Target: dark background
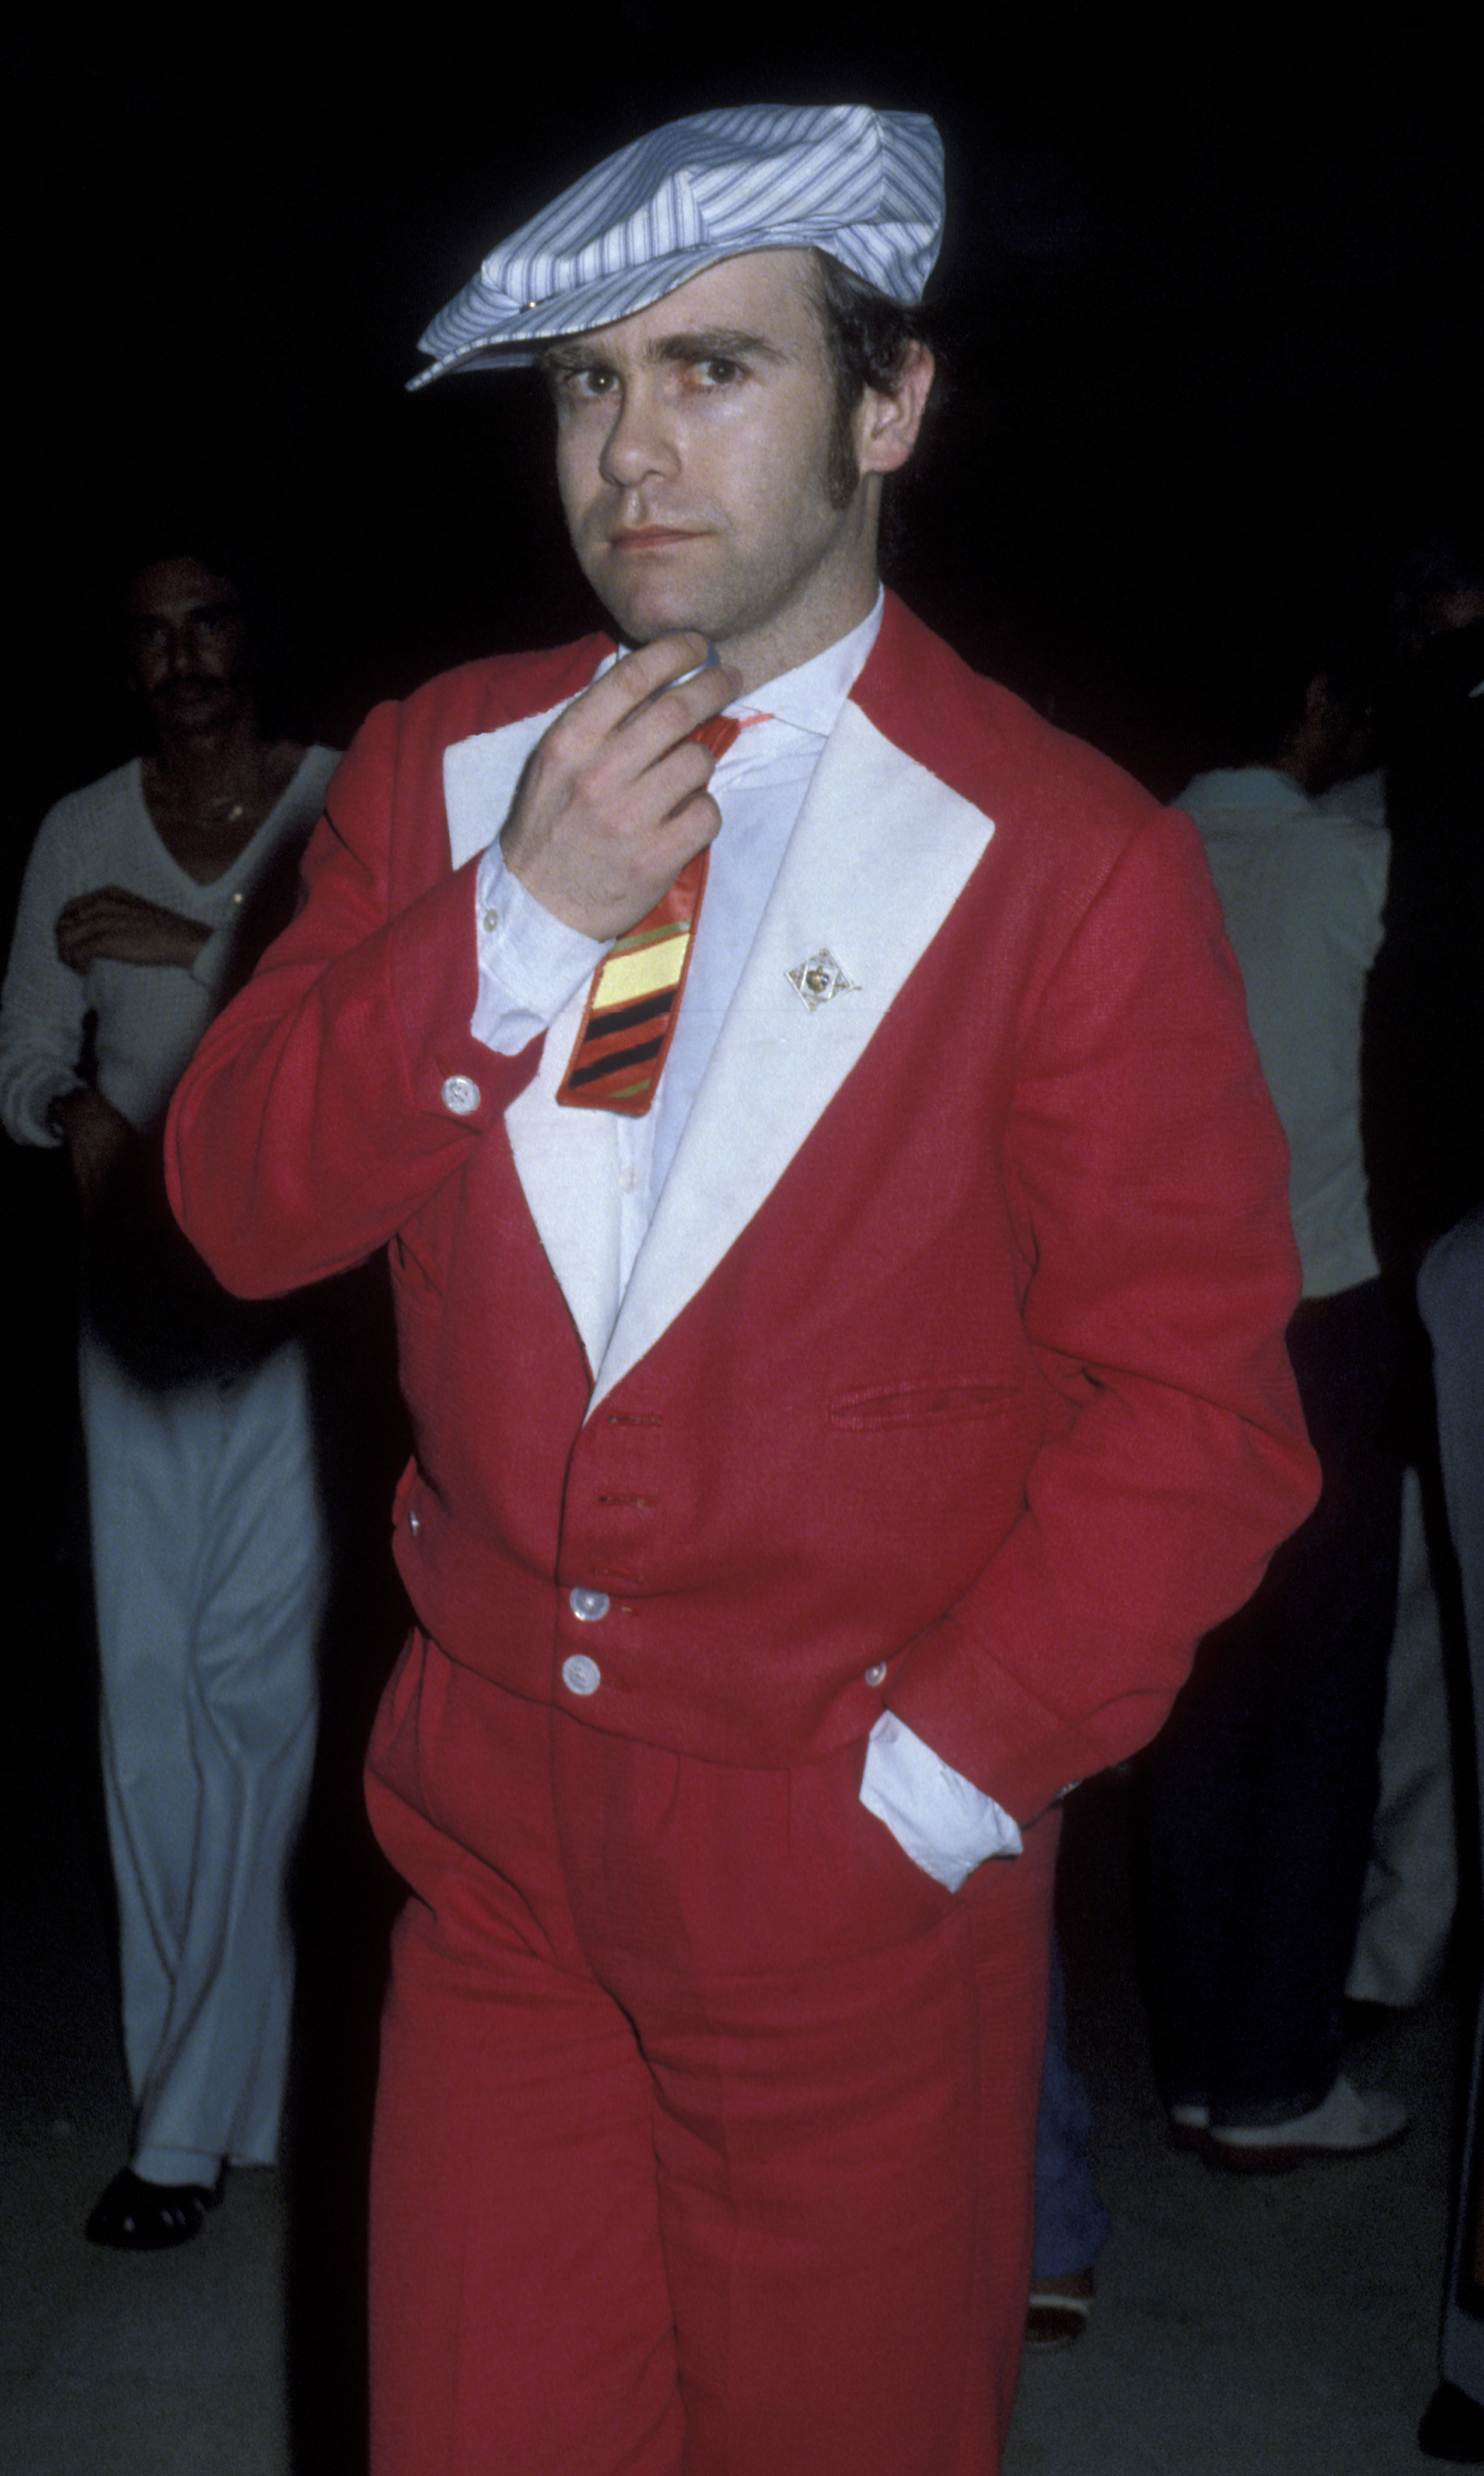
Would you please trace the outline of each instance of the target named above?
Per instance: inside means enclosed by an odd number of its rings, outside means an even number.
[[[1431,533],[1478,524],[1479,67],[1455,12],[1297,5],[1272,35],[1205,9],[1175,32],[1135,9],[976,12],[961,35],[919,5],[878,37],[838,7],[682,10],[668,0],[618,0],[606,9],[490,10],[456,21],[417,9],[332,37],[319,17],[199,11],[111,33],[56,11],[11,37],[12,435],[7,462],[15,648],[0,858],[0,928],[44,806],[135,746],[108,609],[116,562],[160,509],[187,503],[248,544],[283,596],[306,727],[341,745],[371,703],[472,654],[559,640],[593,618],[559,534],[539,391],[517,376],[467,376],[408,398],[417,334],[492,243],[604,154],[667,116],[725,101],[857,99],[931,111],[949,154],[949,237],[934,287],[953,379],[928,461],[908,493],[898,582],[962,650],[1171,795],[1216,752],[1231,694],[1315,606],[1362,624],[1380,616],[1399,557]],[[72,1216],[62,1156],[0,1147],[8,1398],[21,1405],[27,1465],[11,1491],[12,1726],[0,1814],[0,1890],[16,1889],[0,1940],[12,2036],[0,2043],[0,2103],[55,2112],[58,2057],[95,2057],[112,2036],[71,1363]],[[350,1572],[327,1659],[322,1767],[299,1890],[301,2041],[290,2142],[289,2385],[302,2464],[354,2466],[364,2389],[358,2239],[385,1889],[366,1847],[357,1803],[359,1746],[400,1622],[384,1550],[384,1507],[399,1448],[377,1298],[343,1299],[336,1464]]]
[[[321,17],[182,16],[136,35],[45,21],[19,40],[12,151],[23,169],[12,278],[23,440],[11,470],[19,532],[22,677],[5,854],[12,877],[45,802],[130,749],[104,615],[109,564],[142,515],[181,496],[219,507],[285,591],[311,727],[342,740],[371,702],[475,652],[557,640],[591,615],[556,529],[541,407],[519,378],[474,374],[408,398],[420,330],[492,243],[599,156],[671,114],[722,101],[861,99],[931,111],[944,130],[950,167],[949,238],[935,282],[954,386],[915,496],[898,581],[960,647],[1170,794],[1208,749],[1215,695],[1252,644],[1316,597],[1369,612],[1408,541],[1477,516],[1478,66],[1460,17],[1420,8],[1295,9],[1274,33],[1201,10],[1177,31],[1131,9],[977,12],[952,35],[938,13],[899,10],[890,32],[840,8],[681,9],[669,0],[618,0],[606,8],[403,13],[333,37]]]

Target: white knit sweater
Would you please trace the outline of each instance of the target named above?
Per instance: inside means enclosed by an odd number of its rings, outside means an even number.
[[[253,886],[287,839],[306,836],[320,810],[338,754],[318,746],[309,749],[288,786],[247,846],[220,878],[204,886],[188,876],[167,851],[146,808],[137,758],[57,803],[41,824],[27,868],[0,1008],[0,1121],[17,1142],[45,1146],[59,1141],[47,1120],[52,1102],[79,1084],[87,1017],[93,1015],[97,1088],[137,1129],[158,1119],[217,1007],[233,967],[235,940]],[[212,932],[191,970],[100,959],[80,975],[62,963],[54,941],[57,916],[70,899],[112,883],[202,924]]]

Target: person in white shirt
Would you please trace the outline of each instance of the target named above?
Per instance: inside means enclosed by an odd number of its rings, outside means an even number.
[[[60,802],[42,822],[26,875],[0,1010],[0,1117],[14,1141],[65,1149],[84,1218],[86,1265],[80,1357],[100,1678],[104,1784],[120,1928],[124,2046],[135,2111],[132,2156],[89,2215],[87,2237],[119,2249],[157,2249],[191,2239],[220,2195],[227,2165],[274,2161],[286,2075],[292,1965],[284,1886],[312,1764],[317,1698],[316,1644],[328,1572],[304,1346],[283,1310],[248,1309],[221,1293],[170,1222],[159,1171],[160,1128],[171,1092],[208,1024],[291,908],[297,860],[337,760],[334,752],[265,732],[259,718],[240,593],[220,554],[169,543],[130,576],[124,599],[130,671],[147,725],[146,753]]]
[[[1320,1504],[1278,1551],[1251,1602],[1210,1636],[1146,1764],[1150,1987],[1158,2066],[1175,2136],[1228,2170],[1265,2172],[1317,2156],[1361,2155],[1399,2136],[1406,2111],[1385,2092],[1358,2093],[1340,2069],[1344,2000],[1370,1847],[1388,1652],[1397,1604],[1401,1464],[1392,1396],[1398,1356],[1394,1314],[1372,1242],[1361,1126],[1361,1023],[1368,976],[1379,946],[1389,848],[1382,825],[1320,801],[1354,742],[1361,687],[1339,663],[1300,678],[1271,761],[1201,774],[1179,802],[1199,828],[1246,986],[1249,1019],[1291,1151],[1290,1197],[1304,1290],[1288,1337],[1310,1433],[1325,1474]]]

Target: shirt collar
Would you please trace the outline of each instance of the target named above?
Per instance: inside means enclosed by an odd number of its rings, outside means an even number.
[[[736,716],[762,715],[778,719],[824,740],[829,737],[873,648],[880,627],[884,606],[884,588],[878,585],[873,608],[855,628],[807,661],[763,684],[751,695],[726,707],[727,713]],[[616,651],[604,657],[593,677],[602,677],[620,658]]]
[[[1256,826],[1316,815],[1316,805],[1291,776],[1276,768],[1256,765],[1239,768],[1218,769],[1193,779],[1175,804],[1178,807],[1187,800],[1204,815],[1239,816]]]
[[[737,717],[761,712],[824,739],[830,734],[875,643],[880,626],[884,605],[884,589],[878,586],[873,608],[855,628],[805,662],[761,684],[756,690],[725,709]]]

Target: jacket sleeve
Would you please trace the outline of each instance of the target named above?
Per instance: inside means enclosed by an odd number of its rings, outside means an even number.
[[[1250,1597],[1274,1549],[1311,1508],[1318,1486],[1283,1338],[1299,1285],[1287,1207],[1287,1152],[1247,1030],[1241,988],[1199,847],[1182,820],[1157,815],[1134,837],[1062,949],[1023,1029],[1006,1161],[1025,1262],[1024,1329],[1062,1413],[1027,1468],[1021,1516],[968,1593],[908,1647],[888,1696],[891,1708],[945,1760],[1026,1824],[1076,1780],[1126,1756],[1155,1733],[1203,1634]]]
[[[79,1063],[83,1052],[87,998],[84,978],[61,962],[55,933],[57,915],[77,887],[69,881],[67,821],[61,810],[53,810],[42,823],[26,870],[0,1009],[0,1119],[11,1137],[25,1145],[54,1147],[61,1141],[47,1120],[51,1103],[83,1083]]]
[[[304,904],[247,987],[208,1032],[174,1098],[165,1139],[171,1200],[184,1227],[225,1285],[245,1297],[272,1296],[358,1263],[378,1248],[438,1185],[457,1172],[534,1072],[536,1044],[515,1058],[497,1056],[470,1032],[477,993],[475,859],[451,873],[442,812],[428,813],[429,748],[409,742],[397,706],[373,714],[338,770],[304,864]],[[398,884],[390,879],[394,823],[415,864]]]

